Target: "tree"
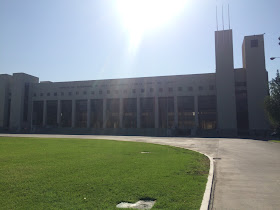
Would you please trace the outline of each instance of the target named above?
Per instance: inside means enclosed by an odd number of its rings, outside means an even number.
[[[268,96],[265,100],[265,109],[271,123],[273,127],[274,127],[278,130],[280,130],[280,77],[279,70],[277,70],[276,77],[270,81],[270,96]]]

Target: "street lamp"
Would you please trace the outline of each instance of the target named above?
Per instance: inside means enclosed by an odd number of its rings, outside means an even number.
[[[277,58],[280,58],[280,57],[271,57],[270,60],[273,60]]]

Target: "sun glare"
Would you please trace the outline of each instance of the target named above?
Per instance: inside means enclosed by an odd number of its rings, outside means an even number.
[[[117,0],[117,7],[120,14],[121,20],[128,33],[130,38],[129,42],[129,46],[130,50],[135,51],[138,47],[145,32],[149,30],[160,26],[167,23],[174,17],[182,11],[186,4],[187,0]]]

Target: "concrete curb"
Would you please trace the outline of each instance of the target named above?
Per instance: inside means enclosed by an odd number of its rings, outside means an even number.
[[[200,210],[208,210],[209,208],[209,204],[210,204],[212,188],[213,184],[214,168],[213,158],[205,154],[203,155],[207,156],[210,161],[210,167],[208,176],[208,180],[206,186],[203,198],[201,205]],[[202,152],[201,154],[203,154]]]

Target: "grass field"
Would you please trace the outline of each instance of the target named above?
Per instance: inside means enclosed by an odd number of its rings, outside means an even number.
[[[156,199],[157,201],[153,209],[199,209],[203,197],[209,169],[209,161],[207,157],[195,152],[178,148],[144,143],[111,141],[105,140],[65,139],[13,138],[0,137],[0,209],[116,209],[115,205],[122,201],[135,202],[142,198]]]
[[[280,140],[271,140],[269,141],[280,143]]]

